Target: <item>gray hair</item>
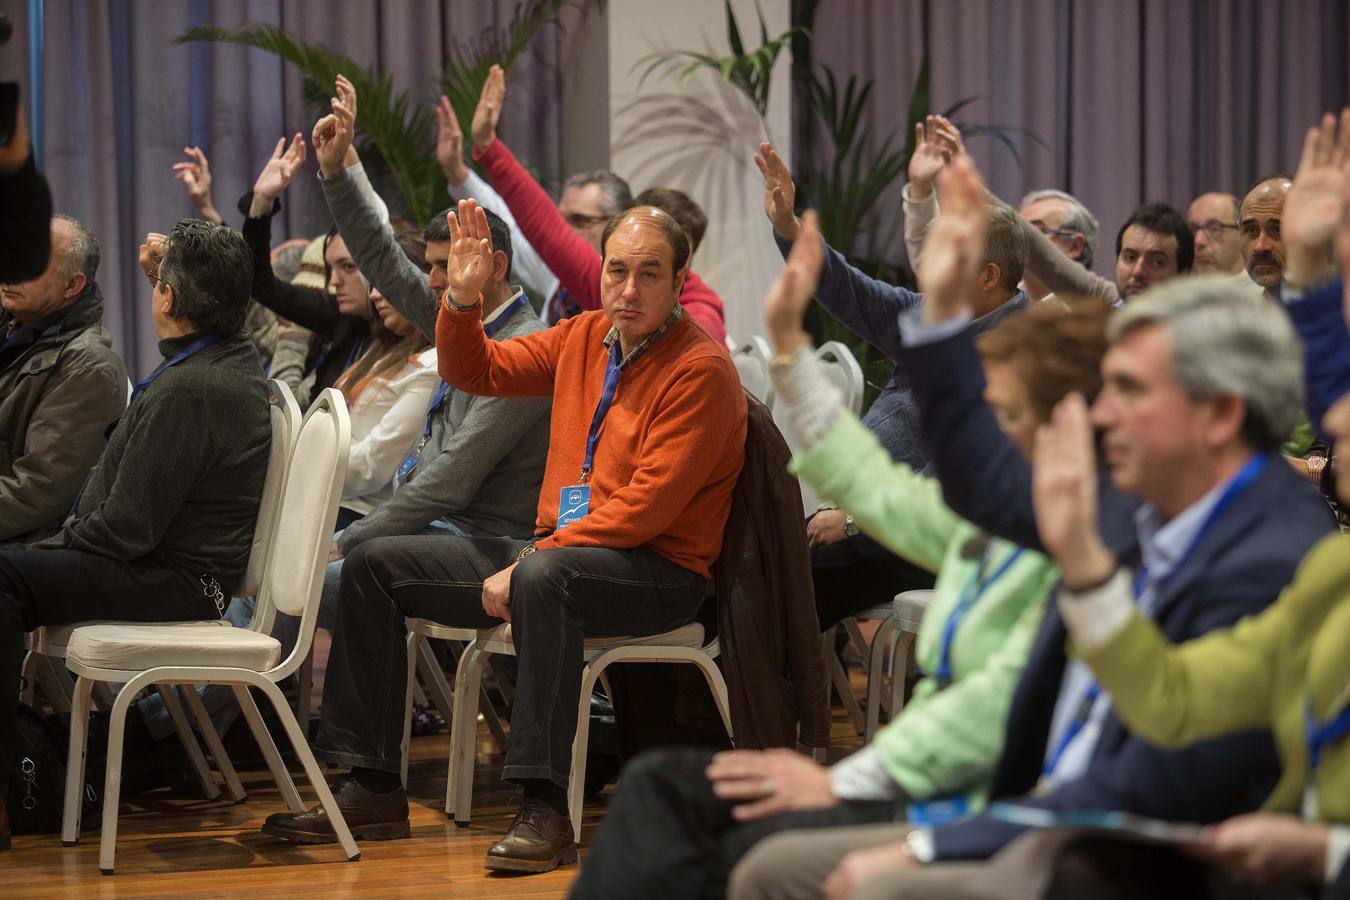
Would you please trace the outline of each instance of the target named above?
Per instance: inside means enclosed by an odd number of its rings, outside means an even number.
[[[1198,276],[1171,280],[1136,297],[1108,321],[1107,337],[1114,344],[1131,331],[1154,324],[1166,328],[1171,346],[1173,376],[1191,398],[1205,398],[1232,395],[1242,398],[1247,408],[1241,437],[1258,451],[1275,450],[1288,440],[1303,404],[1303,349],[1282,307],[1244,295],[1228,276]]]
[[[594,184],[600,187],[602,195],[602,209],[605,216],[613,217],[633,206],[633,197],[629,186],[625,180],[608,170],[601,169],[573,174],[565,182],[562,189],[581,188]]]
[[[88,227],[73,217],[63,214],[55,214],[52,220],[62,222],[67,226],[68,236],[66,245],[58,260],[57,269],[60,276],[67,280],[78,272],[84,274],[87,285],[93,283],[100,261],[100,246],[96,237]]]
[[[1084,249],[1077,261],[1087,269],[1092,268],[1099,227],[1098,219],[1073,195],[1057,189],[1043,189],[1028,193],[1022,199],[1020,207],[1045,199],[1054,199],[1063,202],[1066,207],[1066,213],[1059,227],[1065,230],[1078,232],[1084,236],[1085,242]]]
[[[989,218],[983,262],[997,264],[1001,271],[1001,285],[1016,292],[1018,283],[1022,278],[1029,254],[1029,244],[1016,213],[1004,203],[990,203],[989,208]]]

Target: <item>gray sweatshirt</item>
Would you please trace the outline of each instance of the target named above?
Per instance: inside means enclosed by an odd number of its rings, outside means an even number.
[[[337,543],[344,554],[374,537],[415,534],[442,517],[470,534],[528,537],[533,533],[540,487],[548,451],[551,398],[479,397],[451,388],[439,412],[432,418],[430,434],[422,450],[412,449],[418,460],[407,481],[388,500],[343,531]],[[347,170],[320,183],[337,227],[360,270],[395,308],[434,342],[439,302],[425,275],[395,243],[393,231]],[[504,340],[545,328],[527,305],[502,322],[495,339]]]

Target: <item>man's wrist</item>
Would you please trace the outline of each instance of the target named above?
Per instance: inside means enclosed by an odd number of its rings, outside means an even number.
[[[778,366],[790,366],[806,347],[810,344],[809,336],[801,328],[782,331],[771,331],[771,338],[774,350],[773,365]]]
[[[346,167],[341,160],[335,165],[325,162],[321,162],[319,168],[320,173],[323,180],[329,180],[338,177]]]
[[[1117,561],[1100,543],[1094,542],[1095,546],[1091,546],[1070,554],[1072,562],[1068,563],[1060,562],[1062,585],[1071,593],[1082,593],[1089,592],[1101,587],[1113,577],[1119,567]]]
[[[1291,248],[1288,254],[1283,275],[1284,283],[1293,289],[1308,293],[1329,283],[1335,277],[1335,269],[1329,254],[1320,251],[1300,252]]]
[[[482,298],[481,292],[471,297],[473,298],[457,296],[453,289],[447,289],[444,296],[446,304],[455,311],[465,313],[481,308]],[[464,300],[472,300],[467,303],[462,302]]]
[[[467,166],[460,165],[459,167],[452,166],[448,167],[443,170],[449,186],[453,189],[457,189],[463,185],[468,179],[470,172]]]
[[[795,241],[801,229],[801,220],[794,215],[789,222],[779,223],[775,222],[774,225],[775,232],[782,241],[789,242]]]
[[[902,200],[907,200],[911,202],[923,202],[929,199],[933,192],[933,182],[911,179],[902,189]]]

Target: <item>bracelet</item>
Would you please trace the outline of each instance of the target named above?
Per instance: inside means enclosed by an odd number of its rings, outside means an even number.
[[[1079,586],[1069,584],[1061,578],[1061,584],[1065,591],[1072,595],[1076,594],[1081,595],[1093,592],[1103,587],[1115,578],[1120,570],[1118,563],[1107,576],[1087,585]]]
[[[482,300],[481,293],[475,303],[466,306],[455,303],[451,297],[452,296],[448,288],[444,294],[445,304],[450,308],[457,312],[466,313],[480,309],[482,305]]]

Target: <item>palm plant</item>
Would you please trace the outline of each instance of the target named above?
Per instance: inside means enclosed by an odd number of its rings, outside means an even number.
[[[295,65],[303,77],[303,100],[317,116],[326,112],[336,76],[340,73],[350,78],[360,97],[358,146],[364,156],[376,155],[386,168],[413,221],[420,227],[444,205],[445,180],[435,157],[436,122],[432,111],[405,91],[400,91],[386,73],[356,64],[351,58],[324,45],[304,42],[273,26],[257,24],[231,30],[209,26],[193,27],[177,38],[176,43],[202,41],[232,44],[266,50]],[[473,112],[491,64],[498,63],[508,71],[541,29],[556,22],[559,11],[576,0],[521,0],[504,31],[488,31],[474,39],[454,42],[443,68],[439,86],[450,101],[464,133],[468,134]]]

